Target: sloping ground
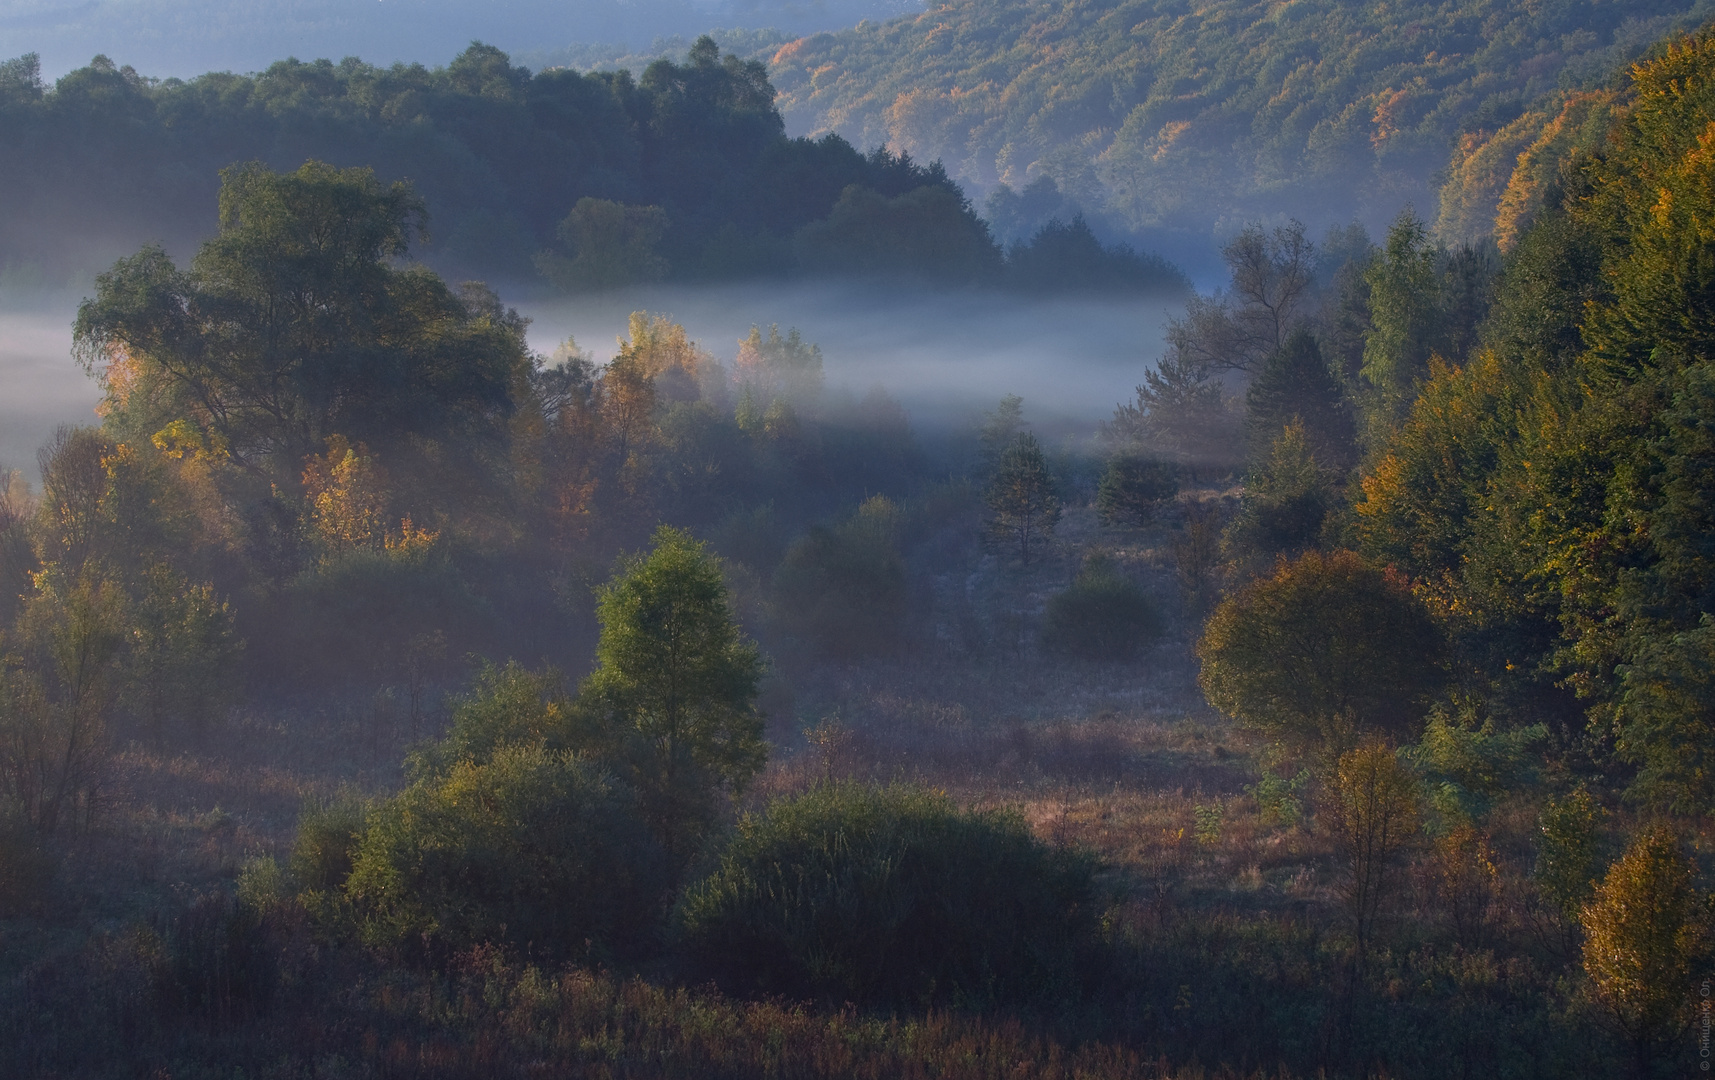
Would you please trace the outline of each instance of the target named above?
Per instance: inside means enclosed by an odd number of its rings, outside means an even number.
[[[968,188],[1020,187],[1046,175],[1090,213],[1132,230],[1172,227],[1221,232],[1249,218],[1301,217],[1314,224],[1359,218],[1374,226],[1409,201],[1431,214],[1438,180],[1460,135],[1497,131],[1555,88],[1597,85],[1671,31],[1694,27],[1715,12],[1708,0],[1653,0],[1625,4],[1586,0],[1551,5],[1472,0],[1464,3],[1217,0],[1197,7],[1175,0],[954,0],[919,15],[806,38],[780,47],[770,67],[792,133],[835,131],[860,146],[884,143],[921,159],[940,158]]]

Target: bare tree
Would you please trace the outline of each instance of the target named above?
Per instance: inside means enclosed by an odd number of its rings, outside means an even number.
[[[1222,254],[1231,274],[1230,291],[1209,297],[1192,297],[1183,318],[1170,320],[1166,334],[1169,347],[1182,364],[1205,375],[1230,370],[1255,371],[1280,347],[1293,328],[1300,322],[1314,282],[1315,250],[1301,222],[1294,221],[1269,231],[1256,224],[1247,227],[1223,248]]]

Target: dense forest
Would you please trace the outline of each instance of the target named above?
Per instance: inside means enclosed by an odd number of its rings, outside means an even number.
[[[119,252],[150,241],[188,252],[212,232],[220,170],[245,161],[292,169],[307,159],[372,168],[386,181],[409,180],[437,216],[415,251],[452,276],[516,283],[545,279],[574,292],[664,279],[703,281],[788,274],[877,275],[964,285],[1010,282],[1006,254],[944,170],[880,148],[862,155],[838,136],[788,139],[763,64],[726,54],[704,36],[678,62],[658,58],[635,79],[630,71],[527,70],[493,47],[475,43],[445,68],[286,59],[251,77],[217,72],[189,80],[153,80],[102,56],[46,87],[33,53],[0,64],[0,136],[11,150],[0,164],[0,200],[8,209],[0,239],[0,289],[79,282]],[[1039,250],[1022,237],[1027,262],[1061,264],[1074,283],[1171,292],[1184,290],[1183,276],[1161,258],[1102,243],[1080,222],[1073,238],[1057,234]],[[1040,289],[1043,275],[1029,269],[1018,280]]]
[[[614,359],[598,366],[571,340],[540,356],[499,294],[413,259],[443,192],[363,162],[244,157],[205,192],[216,227],[189,258],[150,243],[106,267],[75,317],[75,358],[104,390],[98,425],[60,429],[36,464],[0,477],[0,1072],[49,1077],[1443,1077],[1686,1076],[1704,1059],[1715,945],[1715,379],[1712,375],[1715,31],[1667,37],[1599,90],[1545,85],[1456,149],[1437,227],[1408,208],[1374,239],[1358,224],[1317,233],[1279,212],[1230,230],[1222,290],[1190,297],[1166,329],[1166,353],[1092,440],[1050,440],[1005,386],[966,430],[930,441],[883,387],[859,396],[829,388],[821,342],[769,325],[720,356],[663,314],[635,312]],[[928,230],[881,221],[965,221],[982,244],[933,244],[958,280],[1038,274],[1045,288],[1115,252],[1080,218],[1052,218],[1004,255],[943,170],[835,141],[786,140],[758,69],[707,44],[642,75],[525,74],[479,47],[442,72],[283,65],[349,94],[391,78],[422,78],[419,109],[492,106],[470,130],[499,139],[555,90],[683,121],[684,143],[637,134],[625,187],[543,196],[541,227],[570,220],[537,269],[585,289],[599,272],[684,273],[697,227],[839,254],[845,272],[879,273]],[[132,88],[144,161],[161,102],[274,92],[273,75],[158,86],[92,67],[45,91],[21,62],[7,68],[13,116],[70,108],[78,81]],[[760,177],[743,148],[837,173],[799,219],[722,176]],[[652,171],[655,152],[729,160],[734,172]],[[600,229],[650,244],[589,250]],[[351,139],[383,129],[353,104]],[[493,92],[444,89],[480,69]]]
[[[987,205],[998,233],[1028,232],[1067,203],[1118,230],[1187,230],[1197,236],[1226,235],[1249,220],[1295,217],[1311,222],[1384,221],[1405,201],[1429,209],[1450,144],[1512,124],[1550,90],[1605,88],[1612,73],[1672,30],[1691,28],[1709,17],[1708,6],[1686,0],[1639,3],[1312,3],[1274,4],[1229,0],[1193,7],[1171,0],[1082,0],[1060,3],[958,1],[916,15],[810,36],[779,48],[769,65],[789,126],[944,161],[954,178],[1001,198]]]

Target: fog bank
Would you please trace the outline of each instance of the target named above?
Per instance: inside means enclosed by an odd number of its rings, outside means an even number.
[[[548,354],[569,334],[599,362],[611,357],[633,309],[664,314],[685,325],[692,339],[728,363],[752,325],[794,327],[823,350],[828,389],[863,395],[878,384],[902,404],[920,429],[943,430],[962,425],[1010,392],[1024,397],[1027,418],[1044,434],[1057,437],[1092,433],[1118,402],[1131,398],[1146,369],[1162,354],[1162,326],[1182,303],[1164,298],[1108,297],[1030,298],[994,292],[914,293],[821,284],[792,286],[750,286],[632,289],[591,297],[517,304],[533,320],[529,333],[532,349]]]
[[[599,362],[610,359],[634,309],[664,314],[683,324],[702,347],[729,364],[752,324],[794,327],[822,348],[829,391],[862,396],[879,385],[902,404],[925,433],[955,430],[1010,392],[1020,394],[1036,430],[1054,439],[1090,435],[1118,402],[1130,398],[1144,371],[1161,353],[1161,327],[1179,304],[1160,298],[1086,298],[1034,299],[990,292],[943,294],[865,289],[830,284],[749,286],[643,288],[569,299],[507,299],[533,320],[528,335],[533,350],[546,355],[569,335]],[[60,423],[93,424],[100,390],[70,358],[71,326],[80,293],[42,293],[27,301],[16,297],[0,313],[0,461],[36,479],[35,451]]]
[[[96,382],[85,375],[70,357],[72,321],[79,298],[76,294],[53,294],[42,297],[28,306],[0,310],[0,465],[22,469],[33,483],[38,481],[35,453],[60,423],[91,424],[98,422],[93,410],[101,395]]]

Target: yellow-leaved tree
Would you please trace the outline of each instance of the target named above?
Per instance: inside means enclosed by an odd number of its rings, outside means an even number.
[[[1642,828],[1607,874],[1581,913],[1585,931],[1584,964],[1595,1000],[1607,1010],[1631,1050],[1638,1077],[1648,1076],[1659,1047],[1689,1024],[1693,1014],[1696,988],[1692,973],[1703,970],[1710,946],[1708,905],[1695,886],[1696,866],[1684,851],[1679,836],[1669,824],[1659,822]]]

